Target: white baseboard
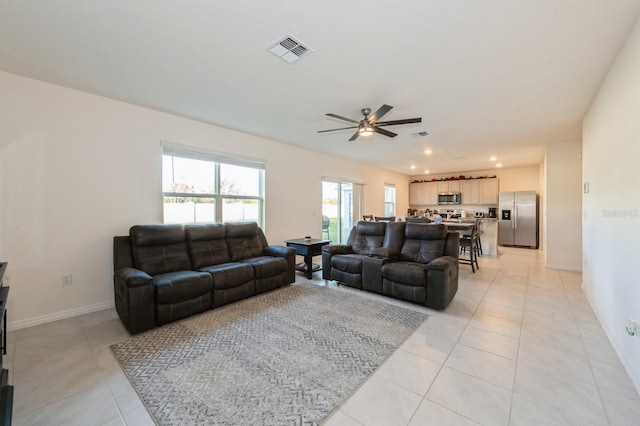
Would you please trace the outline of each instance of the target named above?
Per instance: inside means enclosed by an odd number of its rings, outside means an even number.
[[[547,264],[545,265],[547,268],[566,271],[578,272],[582,272],[582,268],[580,266],[572,265],[563,265]]]
[[[115,305],[114,300],[100,303],[67,310],[17,321],[9,322],[7,325],[7,331],[11,331],[30,327],[73,317],[106,309],[113,308]]]

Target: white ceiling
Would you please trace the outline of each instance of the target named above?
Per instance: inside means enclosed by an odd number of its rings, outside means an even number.
[[[406,174],[467,172],[494,167],[488,158],[494,154],[505,168],[540,163],[545,143],[581,138],[581,122],[603,78],[639,16],[640,0],[406,0],[402,1],[342,0],[305,1],[295,0],[137,0],[133,1],[99,0],[0,0],[0,70],[180,115]],[[400,134],[394,140],[380,135],[348,142],[352,130],[317,135],[316,131],[346,125],[323,114],[331,112],[359,120],[361,107],[376,109],[384,103],[395,107],[384,119],[423,118],[423,123],[385,128]],[[291,33],[312,48],[315,52],[291,66],[265,49],[285,33]],[[418,131],[428,131],[428,137],[411,136]],[[422,152],[428,148],[434,151],[429,157]]]

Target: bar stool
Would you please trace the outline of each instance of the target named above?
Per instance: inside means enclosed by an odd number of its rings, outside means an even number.
[[[475,273],[475,269],[479,269],[478,260],[477,258],[478,254],[478,229],[476,223],[474,224],[469,232],[460,232],[460,253],[466,253],[468,247],[469,251],[469,257],[468,259],[461,257],[459,259],[459,263],[464,264],[470,264],[472,268],[472,272]]]

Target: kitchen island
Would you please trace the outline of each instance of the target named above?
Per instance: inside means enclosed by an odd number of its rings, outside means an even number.
[[[495,218],[482,218],[479,227],[479,236],[481,243],[483,255],[497,256],[497,228],[498,220]],[[475,219],[444,219],[442,223],[446,225],[448,224],[452,225],[459,224],[472,224]]]

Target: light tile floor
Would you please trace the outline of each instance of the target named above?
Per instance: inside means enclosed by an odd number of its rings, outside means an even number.
[[[543,253],[536,250],[500,248],[499,256],[480,258],[480,270],[473,274],[468,265],[462,265],[458,293],[446,311],[436,311],[326,282],[315,275],[313,282],[423,311],[431,316],[327,421],[327,425],[640,425],[640,398],[581,291],[581,274],[548,269],[543,266]],[[3,364],[9,371],[14,388],[13,425],[153,425],[152,420],[111,354],[108,345],[130,338],[113,309],[94,313],[8,333],[8,351]]]

